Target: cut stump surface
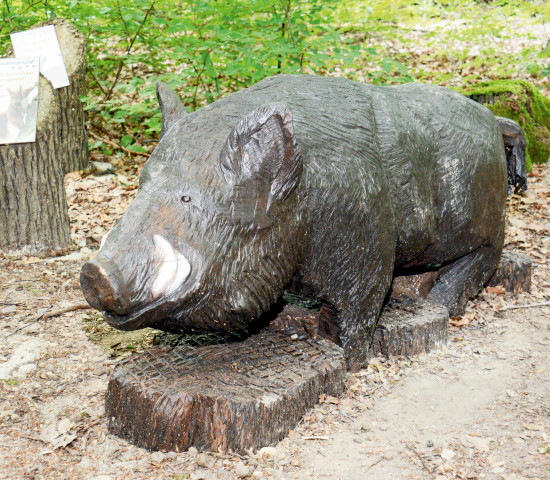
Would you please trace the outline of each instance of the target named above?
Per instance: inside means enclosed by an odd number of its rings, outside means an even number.
[[[343,349],[322,337],[312,338],[300,327],[282,327],[280,322],[241,342],[197,347],[186,345],[156,347],[140,355],[128,358],[117,366],[109,383],[106,399],[106,412],[111,432],[150,450],[181,451],[193,446],[200,450],[244,452],[251,448],[255,449],[278,442],[295,426],[308,409],[316,404],[321,394],[338,395],[343,391],[346,368]]]

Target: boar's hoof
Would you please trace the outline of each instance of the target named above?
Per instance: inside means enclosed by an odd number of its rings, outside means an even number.
[[[104,310],[122,315],[128,313],[129,308],[128,295],[124,295],[123,288],[124,288],[122,278],[116,267],[108,262],[98,259],[86,262],[82,269],[80,278],[81,288],[88,303],[94,308],[100,310]]]

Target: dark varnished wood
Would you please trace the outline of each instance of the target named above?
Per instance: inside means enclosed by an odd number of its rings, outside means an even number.
[[[288,308],[268,327],[260,333],[240,342],[199,347],[180,345],[173,347],[161,346],[125,360],[116,367],[109,383],[106,399],[106,414],[111,432],[128,439],[137,445],[151,450],[182,451],[194,446],[201,450],[242,452],[277,443],[295,426],[305,412],[316,404],[320,394],[338,395],[343,391],[346,366],[342,348],[320,336],[314,338],[304,329],[304,325],[314,321],[315,313]]]
[[[532,260],[527,254],[515,251],[504,251],[497,270],[488,283],[489,286],[493,286],[502,285],[506,291],[515,294],[523,292],[530,292],[531,288]]]

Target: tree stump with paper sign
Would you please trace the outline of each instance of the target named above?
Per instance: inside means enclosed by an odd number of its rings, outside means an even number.
[[[65,173],[85,168],[88,155],[84,109],[78,97],[85,94],[85,38],[65,19],[55,19],[35,26],[54,25],[70,84],[56,90],[45,77],[40,74],[38,110],[35,142],[0,144],[0,251],[24,250],[30,252],[63,250],[70,245],[69,219],[64,186]],[[8,123],[10,111],[5,113]],[[11,102],[16,97],[12,93]]]

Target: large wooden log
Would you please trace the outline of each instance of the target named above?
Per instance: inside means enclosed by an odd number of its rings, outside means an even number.
[[[302,321],[292,322],[293,314],[285,311],[276,322],[259,333],[241,342],[195,348],[187,345],[156,347],[138,356],[130,357],[116,367],[110,380],[106,397],[106,414],[111,432],[129,440],[141,447],[153,450],[166,450],[182,451],[194,446],[202,450],[243,452],[279,442],[296,424],[305,412],[316,404],[320,394],[339,395],[343,390],[343,381],[346,368],[343,350],[335,344],[321,337],[313,338],[304,330]]]
[[[48,80],[40,75],[39,100],[36,142],[30,143],[0,145],[0,250],[7,251],[23,249],[28,252],[47,250],[62,250],[70,245],[69,220],[63,182],[65,173],[85,167],[87,160],[87,141],[84,112],[78,97],[85,92],[85,39],[64,19],[56,19],[39,25],[54,23],[71,85],[60,89],[54,89]]]
[[[506,291],[515,294],[523,292],[530,292],[531,286],[532,261],[529,256],[523,253],[515,251],[504,251],[501,258],[498,269],[490,280],[488,286],[495,287],[493,286],[502,285]]]
[[[391,298],[383,310],[376,329],[374,338],[371,348],[371,355],[396,356],[409,356],[429,352],[445,344],[448,337],[448,325],[449,315],[447,310],[444,306],[419,298],[414,299],[408,298]]]

